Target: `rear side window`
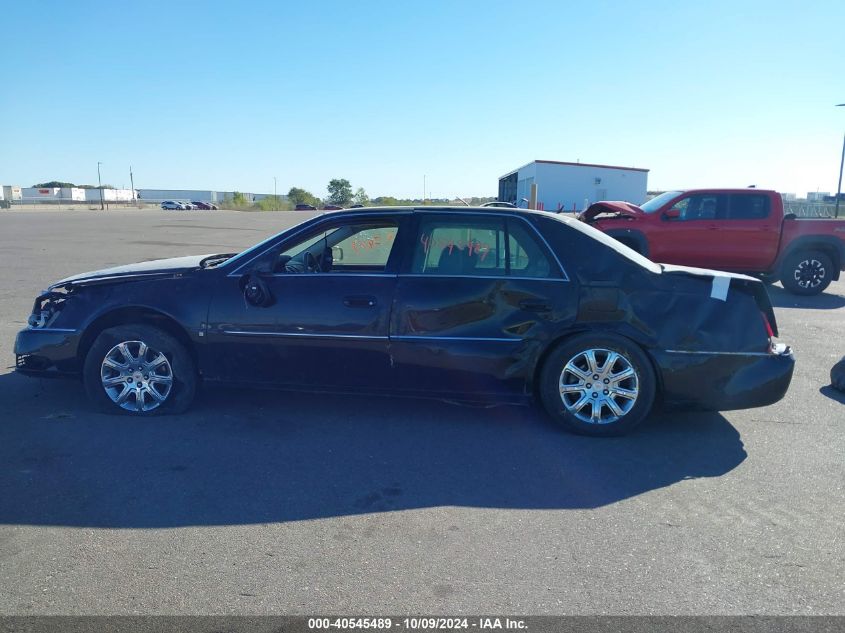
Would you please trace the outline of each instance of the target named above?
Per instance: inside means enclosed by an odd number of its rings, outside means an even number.
[[[544,250],[521,221],[501,218],[468,218],[438,217],[421,219],[410,272],[414,274],[478,276],[511,276],[539,278],[559,277]]]
[[[483,275],[504,276],[507,270],[504,222],[497,219],[425,218],[420,221],[420,228],[412,262],[411,272],[417,274],[448,275]]]
[[[732,194],[730,198],[729,219],[737,219],[741,220],[752,219],[763,219],[769,216],[770,202],[769,197],[765,195],[755,194]]]

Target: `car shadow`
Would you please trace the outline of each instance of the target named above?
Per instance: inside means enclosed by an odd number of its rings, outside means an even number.
[[[769,285],[767,288],[770,299],[774,307],[781,308],[822,309],[837,309],[845,306],[845,296],[835,294],[829,289],[820,294],[811,296],[805,296],[793,294],[785,290],[779,285]]]
[[[515,509],[580,509],[604,506],[692,478],[721,476],[735,468],[747,457],[738,431],[718,413],[658,413],[631,436],[598,440],[567,434],[549,423],[543,415],[528,407],[468,408],[435,401],[205,389],[189,414],[145,419],[92,413],[78,383],[29,379],[13,374],[0,375],[0,401],[9,404],[0,416],[0,524],[135,528],[246,524],[292,521],[443,506]]]
[[[845,392],[840,391],[836,389],[831,385],[820,387],[819,391],[821,394],[837,402],[845,404]]]

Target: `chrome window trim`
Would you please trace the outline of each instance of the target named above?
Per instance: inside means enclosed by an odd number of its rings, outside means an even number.
[[[387,277],[394,278],[398,277],[397,273],[361,273],[341,272],[337,273],[333,272],[312,272],[308,273],[274,273],[266,275],[266,277],[304,278],[319,277]]]
[[[429,278],[427,279],[446,278],[490,279],[493,280],[512,280],[554,282],[568,282],[568,279],[558,278],[534,277],[511,276],[503,275],[484,275],[444,274],[410,273],[404,274],[400,273],[398,277]]]
[[[489,212],[470,210],[465,212],[446,209],[432,209],[395,210],[382,210],[366,212],[343,212],[343,216],[326,216],[326,223],[338,217],[349,218],[358,218],[382,215],[387,217],[404,216],[415,214],[433,214],[462,216],[510,217],[526,223],[545,246],[557,264],[562,277],[560,281],[571,281],[557,254],[548,241],[535,225],[526,218],[518,214],[505,212]],[[254,261],[278,246],[279,242],[273,239],[277,237],[286,240],[318,226],[322,222],[316,222],[305,226],[283,238],[284,231],[267,239],[273,241],[269,246],[237,266],[226,275],[229,277],[238,277],[242,275],[242,270]],[[242,255],[250,251],[246,251],[219,265],[220,268],[226,268],[238,261]],[[542,277],[527,277],[523,279],[557,280],[556,278]],[[318,274],[330,275],[333,273],[311,273]],[[518,278],[511,275],[511,279]],[[317,219],[325,216],[316,216]],[[303,224],[308,223],[307,219]]]

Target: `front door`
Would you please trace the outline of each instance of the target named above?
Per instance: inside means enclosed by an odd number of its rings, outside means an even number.
[[[209,358],[204,364],[210,379],[259,385],[280,385],[313,388],[380,390],[387,384],[390,367],[388,348],[389,321],[396,281],[394,246],[405,222],[402,216],[351,214],[347,217],[333,217],[269,250],[256,267],[265,271],[259,275],[272,297],[268,305],[253,305],[245,296],[243,271],[223,277],[210,305],[206,347]]]
[[[726,194],[699,194],[695,193],[681,198],[673,206],[679,213],[678,217],[668,218],[662,215],[658,225],[654,227],[655,237],[651,242],[650,259],[656,262],[691,266],[708,267],[708,263],[713,262],[714,252],[713,242],[718,225],[726,216],[728,203]]]

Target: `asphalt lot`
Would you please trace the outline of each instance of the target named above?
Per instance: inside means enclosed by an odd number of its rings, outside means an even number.
[[[416,613],[619,614],[845,614],[845,397],[827,387],[829,369],[845,352],[845,281],[836,282],[822,297],[798,298],[772,287],[782,341],[794,346],[798,364],[792,386],[784,401],[763,409],[723,413],[660,413],[630,437],[606,440],[576,437],[557,430],[531,408],[468,408],[437,402],[207,390],[188,415],[143,421],[92,413],[78,383],[24,378],[11,373],[13,336],[24,325],[36,293],[54,280],[78,272],[151,258],[238,250],[309,216],[293,212],[0,211],[0,614]]]

